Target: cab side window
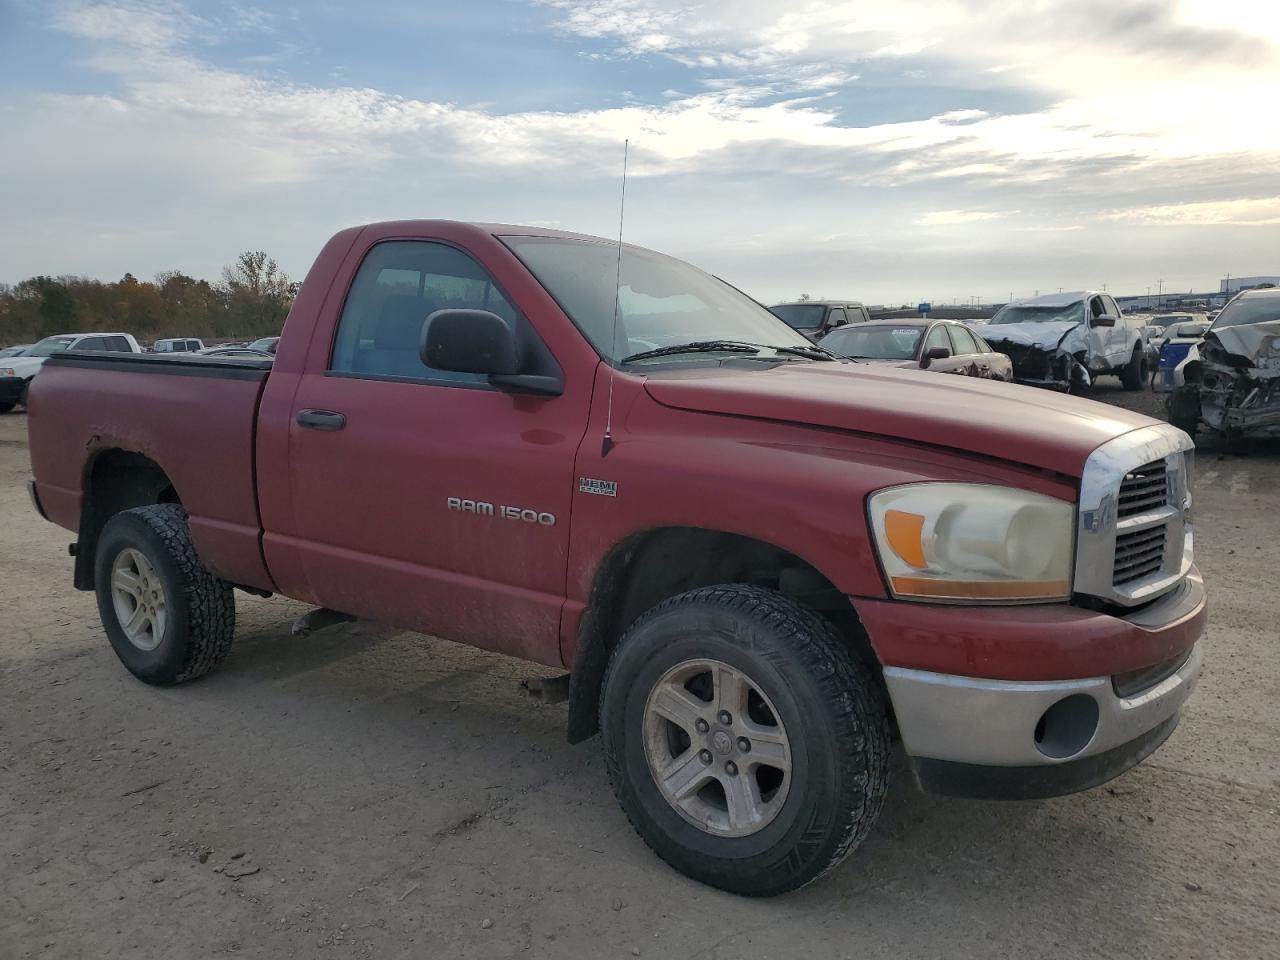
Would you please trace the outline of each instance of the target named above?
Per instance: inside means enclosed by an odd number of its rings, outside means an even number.
[[[420,341],[425,318],[438,309],[478,309],[495,313],[514,327],[521,321],[513,307],[484,269],[468,255],[443,243],[413,240],[379,242],[365,257],[352,284],[337,329],[329,371],[352,376],[469,384],[487,384],[484,374],[459,373],[427,367],[420,359]]]
[[[849,322],[845,311],[841,308],[834,308],[829,311],[828,318],[828,327],[833,328],[843,326]]]
[[[85,337],[78,341],[74,346],[74,350],[87,351],[106,351],[107,349],[105,337]]]

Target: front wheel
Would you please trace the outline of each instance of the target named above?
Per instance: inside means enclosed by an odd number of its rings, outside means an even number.
[[[779,894],[811,882],[841,862],[867,834],[879,815],[887,781],[888,734],[884,701],[876,682],[861,668],[828,622],[776,592],[736,584],[697,589],[665,601],[638,620],[623,636],[606,671],[601,711],[604,752],[614,792],[641,837],[664,860],[693,879],[736,893],[760,896]]]
[[[1119,375],[1123,388],[1128,391],[1142,390],[1145,386],[1148,378],[1148,361],[1144,350],[1140,345],[1135,348],[1129,361],[1121,370]]]
[[[222,661],[229,652],[233,637],[235,611],[231,585],[207,572],[197,557],[182,507],[175,504],[158,504],[123,511],[110,519],[100,535],[95,558],[95,585],[101,619],[111,645],[128,670],[144,682],[157,685],[173,684],[200,677]]]

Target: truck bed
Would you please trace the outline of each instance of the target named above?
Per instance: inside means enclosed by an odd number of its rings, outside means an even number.
[[[256,493],[254,446],[258,405],[272,364],[265,360],[192,356],[166,357],[70,351],[50,358],[31,386],[28,406],[30,446],[37,498],[49,519],[71,530],[80,530],[85,494],[92,484],[95,464],[122,451],[135,451],[156,464],[172,484],[173,493],[189,513],[191,531],[202,560],[211,571],[229,581],[270,590],[271,580],[261,556],[261,526]]]

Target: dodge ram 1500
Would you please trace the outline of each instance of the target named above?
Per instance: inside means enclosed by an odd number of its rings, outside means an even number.
[[[229,654],[235,626],[234,589],[283,594],[329,610],[477,645],[566,671],[543,688],[568,695],[568,737],[576,743],[600,731],[611,784],[636,829],[660,856],[691,877],[739,893],[771,895],[808,883],[846,857],[873,826],[885,795],[890,745],[899,740],[923,789],[972,797],[1043,797],[1092,787],[1135,765],[1168,738],[1200,671],[1206,593],[1192,558],[1190,438],[1175,427],[1088,400],[989,382],[835,359],[734,288],[682,262],[641,248],[544,229],[431,221],[368,224],[336,234],[318,256],[287,319],[275,361],[63,352],[49,358],[29,397],[33,504],[48,519],[74,532],[74,586],[95,591],[106,637],[125,667],[148,684],[171,684],[201,676]]]

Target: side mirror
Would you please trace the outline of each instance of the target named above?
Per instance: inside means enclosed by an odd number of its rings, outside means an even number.
[[[1093,318],[1091,325],[1096,328],[1100,328],[1104,327],[1109,328],[1115,327],[1117,322],[1117,317],[1113,315],[1104,314]]]
[[[922,369],[927,369],[934,360],[948,359],[952,356],[952,352],[948,348],[942,347],[929,348],[919,362]]]
[[[514,331],[502,318],[488,311],[472,309],[443,309],[431,313],[424,322],[420,351],[422,362],[427,366],[446,371],[486,374],[493,376],[512,376],[520,373],[520,351]]]

